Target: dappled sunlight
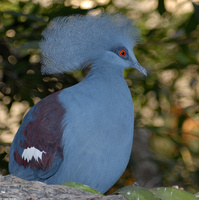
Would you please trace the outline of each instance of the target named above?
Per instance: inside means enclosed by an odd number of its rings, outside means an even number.
[[[28,102],[25,101],[21,102],[14,102],[11,107],[9,112],[6,106],[2,104],[0,104],[0,123],[2,128],[3,126],[5,130],[1,131],[0,137],[0,141],[6,143],[11,143],[14,137],[14,135],[17,131],[21,122],[21,118],[22,118],[29,108]]]
[[[186,12],[193,12],[193,6],[191,1],[183,0],[175,0],[177,1],[170,0],[166,0],[165,2],[165,6],[168,11],[176,15],[184,14]]]
[[[199,97],[199,74],[197,73],[198,69],[198,66],[194,65],[190,65],[187,69],[189,70],[184,71],[183,75],[176,81],[175,85],[176,91],[175,98],[176,104],[180,105],[183,109],[184,108],[195,105],[197,102],[196,103],[196,98]]]

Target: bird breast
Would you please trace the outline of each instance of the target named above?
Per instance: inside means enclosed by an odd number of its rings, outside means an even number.
[[[131,149],[131,144],[129,148],[126,143],[132,142],[133,137],[134,115],[132,99],[130,92],[126,83],[123,78],[116,81],[118,82],[112,84],[110,80],[106,82],[107,81],[100,81],[96,78],[91,80],[86,80],[81,83],[74,86],[65,90],[60,94],[59,98],[66,110],[66,114],[63,121],[63,126],[65,127],[64,138],[67,144],[68,138],[72,138],[76,141],[71,141],[71,144],[74,143],[78,146],[85,145],[81,148],[93,149],[95,145],[99,149],[99,153],[102,153],[101,149],[103,149],[110,152],[115,151],[115,147],[125,153],[125,149]],[[70,146],[70,141],[67,145]],[[71,135],[72,133],[73,137]]]

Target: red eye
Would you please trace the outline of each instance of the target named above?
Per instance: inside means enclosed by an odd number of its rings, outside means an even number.
[[[125,50],[121,50],[120,52],[120,56],[124,57],[126,55],[126,51]]]

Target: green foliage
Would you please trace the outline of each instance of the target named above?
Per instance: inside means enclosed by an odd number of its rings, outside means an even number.
[[[86,75],[88,71],[78,72],[53,76],[43,76],[40,72],[40,53],[38,48],[38,44],[41,38],[41,33],[51,19],[58,16],[64,16],[74,14],[85,14],[88,12],[121,12],[130,17],[135,17],[137,26],[140,28],[143,37],[142,44],[135,47],[135,53],[142,66],[146,67],[148,72],[148,77],[146,78],[136,71],[131,69],[125,70],[125,77],[132,92],[136,116],[135,123],[135,128],[144,127],[151,133],[150,141],[151,149],[154,154],[150,159],[157,164],[159,172],[162,176],[160,183],[166,186],[177,184],[184,187],[187,191],[195,192],[199,190],[199,102],[199,25],[198,27],[199,18],[198,14],[199,6],[195,3],[188,1],[175,6],[175,11],[171,8],[166,0],[159,0],[152,6],[151,1],[135,0],[128,4],[122,1],[109,1],[103,3],[99,0],[87,9],[83,9],[80,4],[73,4],[72,1],[56,0],[46,4],[42,1],[22,0],[15,1],[7,0],[0,0],[0,7],[0,112],[0,173],[4,174],[8,173],[7,167],[10,141],[1,138],[13,137],[27,109],[32,106],[39,100],[52,93],[75,84],[82,80]],[[185,7],[190,9],[187,12]]]
[[[127,199],[132,200],[138,200],[136,199],[143,200],[159,200],[153,193],[146,189],[141,187],[135,186],[127,186],[123,188],[122,188],[115,192],[117,194],[121,194],[127,198]]]
[[[159,199],[164,200],[169,200],[167,199],[172,200],[197,200],[197,199],[194,195],[182,190],[177,189],[173,188],[166,187],[162,187],[160,188],[154,188],[150,189],[151,192],[156,195]]]
[[[83,191],[88,192],[95,194],[99,194],[103,196],[105,196],[103,194],[96,190],[90,187],[89,186],[74,182],[65,182],[67,183],[63,183],[62,185],[67,186],[78,189]]]
[[[138,86],[133,82],[132,86],[133,96],[135,104],[141,104],[142,106],[135,107],[140,119],[138,126],[146,126],[152,133],[150,142],[155,161],[159,165],[160,173],[163,173],[163,185],[170,185],[177,184],[185,186],[189,190],[193,192],[198,190],[199,148],[199,80],[199,61],[198,57],[199,49],[198,18],[196,17],[199,6],[193,3],[193,13],[186,14],[175,15],[165,11],[157,21],[153,28],[145,26],[147,19],[142,18],[139,22],[140,27],[143,32],[143,44],[136,49],[138,59],[142,61],[142,66],[150,66],[148,78]],[[134,79],[134,75],[129,74],[127,78]]]
[[[115,192],[114,194],[118,194],[122,195],[127,198],[125,199],[132,200],[197,200],[197,194],[194,194],[194,195],[185,191],[181,189],[177,189],[173,187],[163,187],[147,189],[145,188],[133,185],[134,186],[127,186],[120,189]],[[103,194],[88,186],[81,184],[73,182],[68,182],[63,184],[61,185],[63,185],[75,188],[83,191],[88,192],[95,194],[99,194],[103,196]]]
[[[196,200],[198,199],[194,195],[182,190],[173,188],[166,187],[154,188],[148,190],[144,188],[136,186],[127,186],[123,188],[122,188],[115,193],[117,194],[121,194],[127,198],[129,200],[170,200]]]

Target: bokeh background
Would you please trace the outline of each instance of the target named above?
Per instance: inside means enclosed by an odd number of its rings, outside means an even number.
[[[26,112],[39,100],[52,93],[80,82],[88,74],[87,70],[53,76],[40,75],[40,52],[38,48],[38,44],[41,38],[41,32],[53,17],[75,14],[84,14],[89,13],[94,15],[102,12],[115,13],[120,12],[132,19],[142,32],[142,43],[135,47],[134,51],[138,60],[148,71],[147,77],[132,69],[125,70],[124,75],[132,93],[135,111],[135,133],[132,156],[127,169],[118,182],[110,189],[109,193],[125,185],[131,185],[136,181],[141,186],[148,188],[159,186],[167,186],[178,185],[193,193],[199,191],[199,24],[199,1],[182,0],[74,0],[0,0],[0,174],[8,174],[9,149],[14,136]]]

